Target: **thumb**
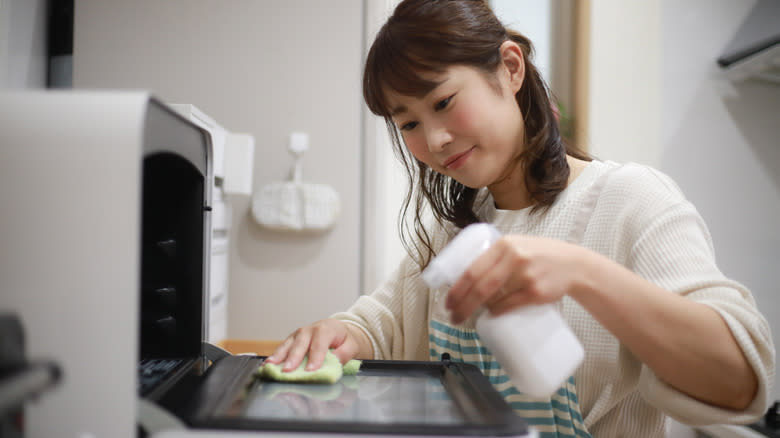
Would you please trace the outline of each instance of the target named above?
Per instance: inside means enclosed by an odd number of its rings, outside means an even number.
[[[332,349],[331,351],[339,360],[342,365],[354,358],[358,350],[353,346],[350,345],[350,342],[345,342],[340,345],[336,348]]]
[[[337,344],[331,345],[331,350],[336,356],[338,358],[342,365],[346,363],[351,359],[354,359],[358,352],[358,345],[356,341],[350,336],[345,336],[341,343]],[[352,335],[351,331],[347,328],[347,334]]]

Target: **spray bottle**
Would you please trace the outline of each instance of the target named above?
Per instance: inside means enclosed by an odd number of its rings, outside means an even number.
[[[584,352],[582,345],[552,304],[522,306],[500,316],[494,316],[482,306],[477,312],[476,330],[482,341],[505,371],[517,389],[526,394],[538,397],[551,396],[572,374],[583,360]],[[433,259],[422,273],[422,279],[432,290],[452,286],[475,259],[491,246],[501,235],[491,224],[479,223],[467,226]]]

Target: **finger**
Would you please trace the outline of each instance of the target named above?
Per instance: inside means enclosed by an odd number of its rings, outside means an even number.
[[[495,265],[501,256],[500,252],[494,247],[490,248],[474,260],[453,285],[448,292],[445,305],[447,309],[452,310],[458,309],[462,306],[464,301],[472,300],[474,298],[466,298],[477,282],[489,270],[491,266]]]
[[[488,309],[492,316],[499,316],[510,312],[518,308],[534,304],[536,304],[536,301],[533,295],[528,293],[526,290],[518,290],[505,294],[492,305]]]
[[[348,343],[346,342],[338,347],[332,350],[333,354],[339,359],[340,363],[345,364],[350,360],[354,358],[356,354],[355,349]]]
[[[460,299],[454,298],[449,302],[450,317],[453,323],[460,324],[482,305],[485,298],[481,297],[481,292],[476,289],[477,279],[481,274],[472,270],[469,276],[474,276],[463,282],[458,287],[467,287],[467,289],[460,289],[456,290],[460,295]]]
[[[313,371],[319,369],[322,365],[326,354],[333,341],[333,336],[323,332],[323,330],[319,328],[315,330],[308,352],[308,362],[305,369],[308,371]]]
[[[270,356],[266,357],[265,362],[276,364],[281,363],[285,359],[286,359],[291,346],[293,346],[294,336],[290,336],[283,341],[275,350]]]
[[[510,253],[504,253],[504,255],[496,264],[474,287],[483,298],[482,305],[492,312],[493,314],[506,304],[511,297],[523,288],[522,284],[518,285],[518,279],[522,279],[522,269],[517,267]]]
[[[502,239],[494,245],[501,251],[501,257],[487,274],[482,277],[474,286],[485,299],[483,303],[492,313],[499,312],[503,313],[501,308],[510,303],[527,302],[528,271],[529,259],[523,248],[517,244],[517,240]]]
[[[510,293],[505,287],[501,287],[493,294],[487,299],[483,305],[493,313],[493,309],[498,307],[505,302],[507,297]]]
[[[338,345],[334,344],[330,346],[334,349],[332,351],[343,365],[356,356],[359,350],[358,342],[354,331],[361,330],[348,324],[344,324],[345,331],[343,340]]]
[[[289,352],[286,360],[282,369],[283,372],[288,372],[297,368],[308,352],[310,347],[311,335],[309,330],[301,330],[295,339],[295,341]]]
[[[451,320],[453,324],[461,324],[473,313],[479,308],[481,304],[479,301],[477,294],[468,294],[464,299],[460,301],[456,307],[450,313]]]
[[[459,302],[453,304],[452,311],[452,319],[454,323],[460,323],[470,316],[489,301],[504,286],[511,275],[513,267],[507,250],[497,244],[490,248],[496,250],[486,257],[478,259],[468,270],[473,278],[471,287]]]

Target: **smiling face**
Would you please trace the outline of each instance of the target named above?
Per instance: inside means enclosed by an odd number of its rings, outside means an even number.
[[[513,173],[518,163],[516,159],[523,150],[524,132],[522,115],[514,96],[522,83],[522,66],[519,73],[503,65],[494,78],[487,77],[485,73],[472,67],[462,66],[450,66],[441,73],[423,75],[437,84],[431,91],[421,97],[410,96],[387,90],[385,94],[390,105],[393,121],[400,130],[404,143],[411,154],[435,171],[451,177],[467,187],[478,188],[501,184]]]

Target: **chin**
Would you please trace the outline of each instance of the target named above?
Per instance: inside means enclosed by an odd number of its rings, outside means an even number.
[[[485,187],[489,184],[479,181],[477,181],[473,179],[469,179],[450,177],[459,183],[469,188],[476,189],[480,189]]]
[[[478,190],[487,186],[486,184],[470,184],[460,183],[469,188],[476,189]]]

